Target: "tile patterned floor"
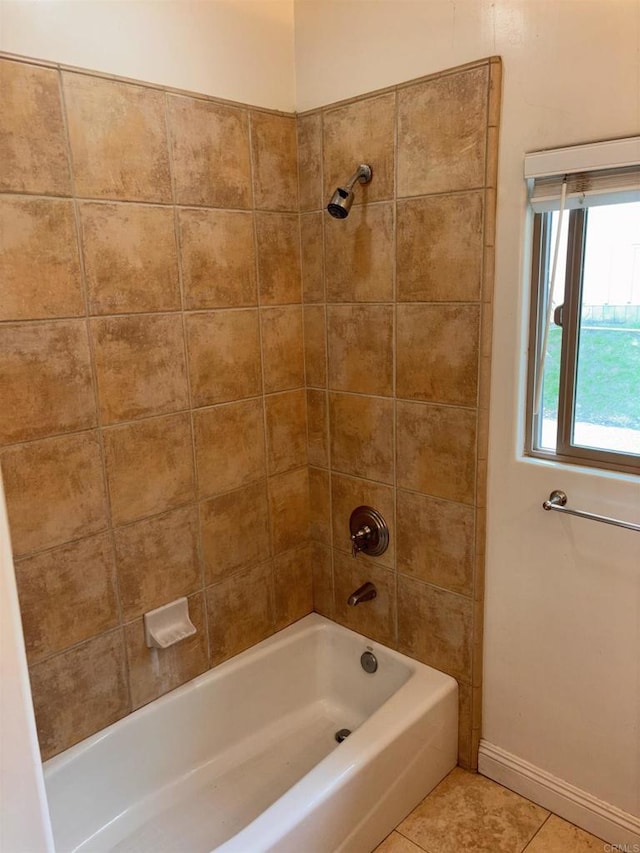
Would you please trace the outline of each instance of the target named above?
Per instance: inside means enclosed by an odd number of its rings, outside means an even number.
[[[455,768],[378,847],[374,853],[525,853],[604,853],[605,843],[517,794],[482,776]]]

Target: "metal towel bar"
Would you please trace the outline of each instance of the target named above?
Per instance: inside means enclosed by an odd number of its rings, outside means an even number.
[[[545,500],[542,504],[543,509],[547,511],[558,511],[566,514],[588,519],[640,532],[640,524],[625,521],[591,513],[585,511],[569,509],[566,505],[567,503],[567,497],[566,493],[560,490],[555,490],[550,493],[549,499]]]

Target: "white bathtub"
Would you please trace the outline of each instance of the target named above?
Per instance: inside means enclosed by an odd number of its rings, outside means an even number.
[[[45,763],[45,779],[57,852],[182,853],[321,853],[370,851],[455,766],[457,751],[457,685],[453,679],[313,614],[145,707]],[[366,648],[374,651],[379,663],[377,673],[367,674],[359,662]],[[339,745],[333,735],[344,727],[354,732]]]

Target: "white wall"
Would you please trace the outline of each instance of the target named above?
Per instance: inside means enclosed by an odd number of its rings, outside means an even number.
[[[296,0],[296,64],[298,109],[306,109],[490,55],[501,55],[504,63],[503,113],[500,146],[495,317],[490,440],[489,514],[485,651],[484,737],[497,746],[632,814],[640,815],[640,536],[633,532],[543,512],[539,505],[554,487],[564,489],[575,507],[640,521],[640,487],[637,480],[522,460],[520,411],[526,342],[523,238],[526,206],[522,170],[525,151],[635,134],[640,131],[640,2],[633,0],[345,0]]]
[[[294,108],[293,0],[0,0],[0,50],[189,90],[265,107],[290,111]]]
[[[30,690],[26,656],[23,638],[2,480],[0,475],[0,817],[0,850],[10,853],[21,851],[32,853],[53,853],[53,844]]]

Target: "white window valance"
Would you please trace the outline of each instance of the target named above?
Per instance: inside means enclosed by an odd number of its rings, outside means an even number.
[[[539,213],[559,208],[562,185],[566,178],[566,209],[608,203],[625,201],[640,201],[640,136],[623,139],[525,154],[524,175],[528,185],[530,202],[534,211]]]

